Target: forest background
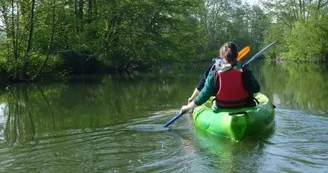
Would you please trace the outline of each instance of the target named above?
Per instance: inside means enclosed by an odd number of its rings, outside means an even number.
[[[145,71],[164,63],[181,62],[195,62],[201,60],[207,60],[216,56],[216,52],[220,45],[229,40],[235,40],[240,48],[249,45],[254,51],[273,41],[278,41],[276,45],[267,52],[270,57],[276,60],[299,62],[325,62],[328,57],[328,0],[263,0],[256,4],[251,5],[240,0],[99,0],[0,0],[0,79],[12,82],[21,82],[48,79],[62,79],[73,74],[125,72],[130,71]]]

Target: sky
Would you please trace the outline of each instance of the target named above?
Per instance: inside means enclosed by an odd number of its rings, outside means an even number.
[[[260,0],[242,0],[243,2],[247,2],[248,4],[253,5],[260,2],[258,1]]]

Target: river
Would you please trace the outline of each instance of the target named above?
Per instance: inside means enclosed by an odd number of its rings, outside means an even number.
[[[210,135],[194,128],[189,114],[185,115],[172,124],[169,129],[161,128],[165,123],[177,114],[182,104],[186,103],[205,67],[198,68],[194,66],[173,71],[167,69],[155,74],[139,74],[119,76],[114,75],[92,76],[83,76],[66,83],[26,84],[2,86],[0,92],[0,172],[12,173],[21,172],[111,172],[115,173],[124,172],[274,172],[328,172],[328,91],[328,77],[326,68],[315,65],[303,65],[260,63],[254,63],[251,67],[255,76],[261,84],[261,92],[267,95],[276,107],[275,127],[269,132],[249,137],[237,142],[224,138]]]

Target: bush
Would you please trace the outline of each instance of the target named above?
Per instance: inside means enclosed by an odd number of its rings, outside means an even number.
[[[287,58],[291,60],[302,61],[311,61],[315,62],[320,61],[324,61],[326,57],[328,50],[328,18],[315,19],[311,19],[307,21],[300,21],[296,22],[292,30],[286,39],[289,51],[286,54]]]

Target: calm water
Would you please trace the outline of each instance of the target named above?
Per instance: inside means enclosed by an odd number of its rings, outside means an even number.
[[[160,75],[112,76],[86,77],[68,84],[55,84],[11,85],[7,90],[2,86],[0,98],[0,172],[116,172],[238,172],[328,172],[328,91],[328,77],[326,68],[316,66],[294,65],[261,65],[257,64],[252,67],[254,74],[261,84],[262,90],[276,105],[276,125],[272,131],[247,138],[239,142],[233,142],[228,139],[212,136],[194,128],[189,115],[185,115],[169,128],[165,129],[161,126],[178,113],[180,106],[186,102],[202,72],[194,69],[182,70],[176,75],[171,70]]]

